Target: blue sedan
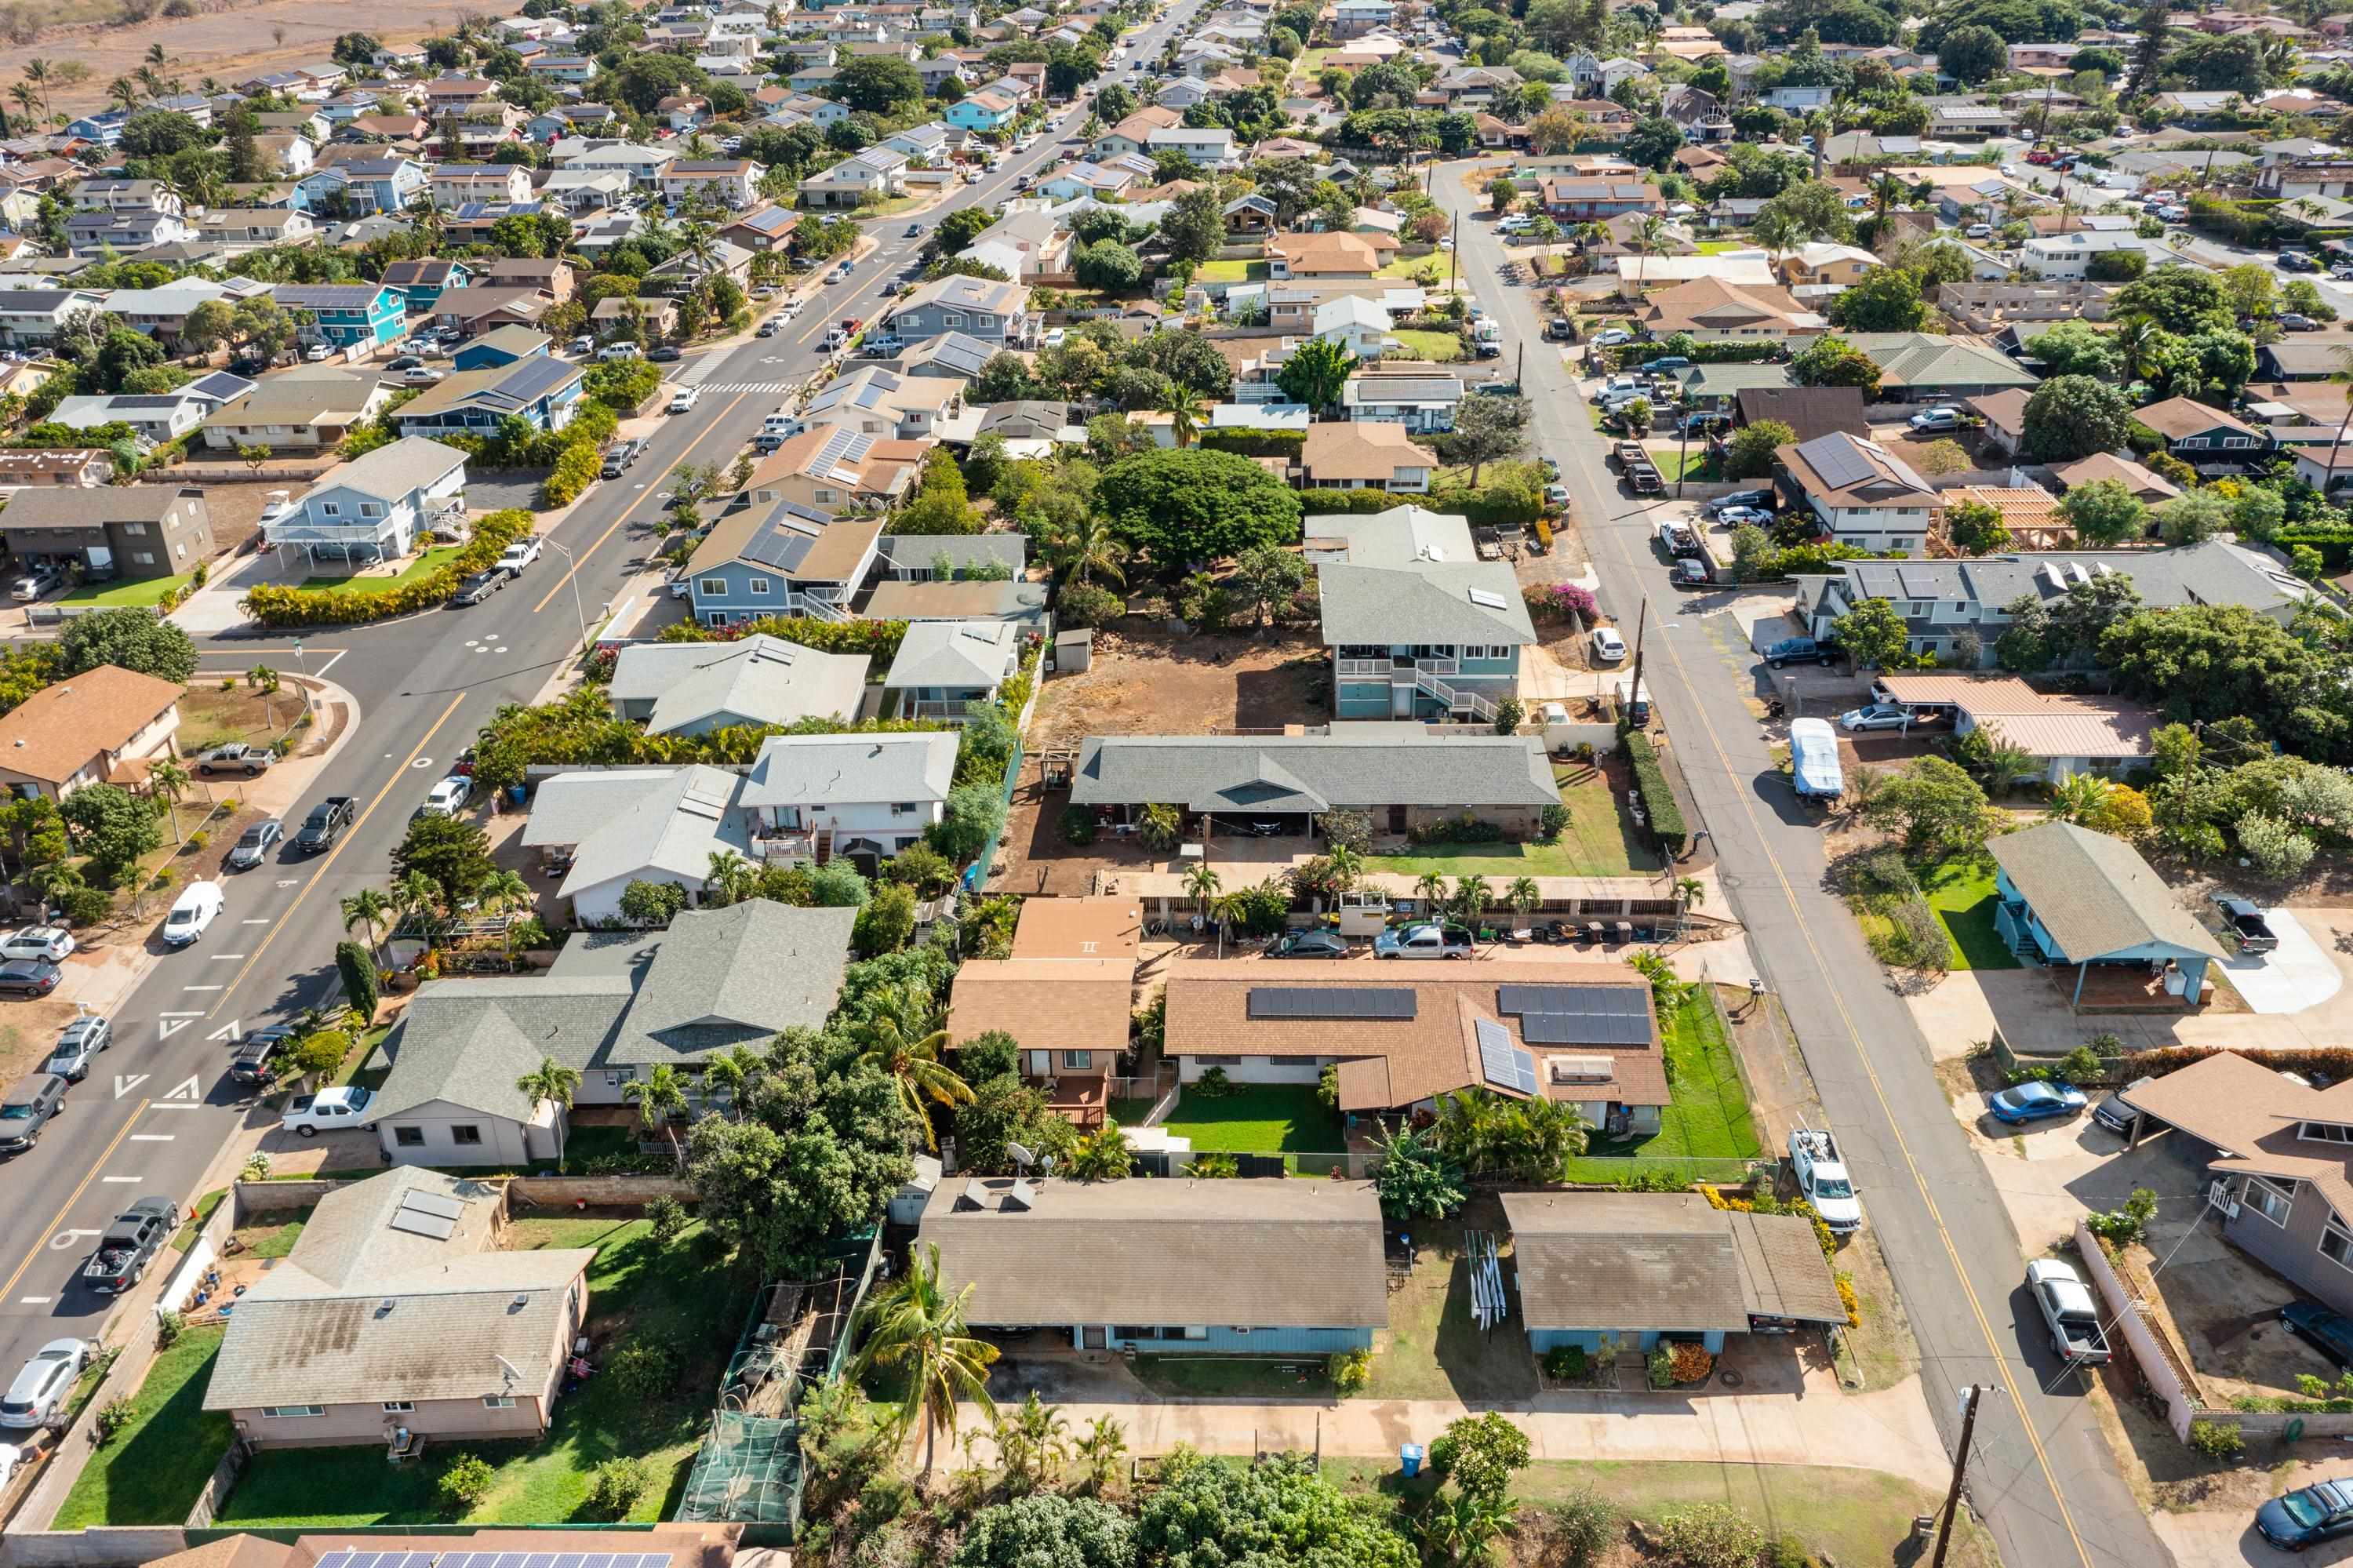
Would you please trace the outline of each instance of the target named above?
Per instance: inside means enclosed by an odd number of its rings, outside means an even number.
[[[2255,1523],[2258,1532],[2270,1543],[2294,1552],[2353,1531],[2353,1480],[2337,1479],[2320,1482],[2264,1502],[2257,1510]]]
[[[2001,1091],[1989,1097],[1989,1106],[1996,1118],[2005,1123],[2019,1124],[2040,1119],[2068,1117],[2084,1108],[2089,1100],[2084,1091],[2071,1085],[2031,1080]]]

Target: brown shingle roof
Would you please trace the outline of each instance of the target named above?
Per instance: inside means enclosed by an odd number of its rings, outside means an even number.
[[[1336,479],[1390,482],[1400,466],[1434,470],[1438,465],[1434,453],[1415,444],[1402,424],[1387,421],[1349,421],[1310,424],[1300,460],[1312,482],[1319,485]]]
[[[960,1047],[985,1032],[1001,1031],[1013,1036],[1025,1049],[1060,1051],[1068,1049],[1119,1052],[1125,1047],[1129,1033],[1134,964],[1127,958],[1015,958],[1000,960],[967,959],[955,975],[947,1027],[952,1044]]]
[[[112,665],[101,665],[47,687],[0,717],[0,768],[53,785],[66,781],[104,752],[117,751],[176,703],[183,689],[174,683]]]
[[[2173,397],[2138,408],[2134,417],[2140,423],[2172,441],[2211,431],[2219,428],[2254,437],[2260,432],[2230,413],[2184,397]]]

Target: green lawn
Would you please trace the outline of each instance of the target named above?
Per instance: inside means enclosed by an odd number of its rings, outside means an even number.
[[[1612,876],[1657,870],[1662,863],[1654,850],[1636,838],[1604,775],[1597,769],[1572,764],[1556,766],[1555,773],[1571,820],[1558,841],[1553,844],[1501,842],[1419,845],[1406,854],[1366,857],[1366,869],[1418,876],[1429,872],[1454,878],[1473,873],[1488,876],[1500,896],[1503,884],[1516,876]]]
[[[1232,258],[1203,261],[1196,268],[1196,277],[1198,281],[1233,283],[1267,281],[1269,274],[1268,263],[1262,260],[1255,260],[1245,258]]]
[[[149,608],[159,606],[166,598],[193,582],[194,572],[174,577],[100,583],[85,583],[60,596],[55,602],[62,604]]]
[[[314,1206],[306,1205],[297,1209],[280,1212],[281,1217],[274,1222],[256,1224],[239,1228],[237,1234],[249,1255],[259,1259],[280,1258],[289,1255],[314,1212]]]
[[[222,1524],[285,1527],[406,1525],[446,1520],[434,1489],[446,1461],[462,1452],[477,1452],[497,1470],[492,1487],[461,1520],[491,1525],[586,1520],[587,1483],[596,1466],[617,1455],[643,1457],[653,1470],[654,1483],[628,1517],[634,1521],[655,1521],[668,1510],[694,1456],[715,1387],[746,1308],[744,1290],[718,1239],[694,1225],[664,1249],[654,1243],[646,1222],[568,1218],[514,1221],[514,1244],[527,1247],[596,1247],[589,1273],[591,1333],[627,1328],[621,1342],[670,1342],[680,1355],[669,1399],[648,1407],[602,1376],[558,1404],[551,1434],[540,1443],[438,1445],[421,1465],[386,1465],[381,1446],[263,1450],[249,1464],[221,1513]],[[182,1517],[202,1478],[199,1475],[170,1518]],[[207,1473],[222,1445],[205,1447],[201,1463]]]
[[[375,594],[391,591],[427,576],[457,556],[463,546],[448,546],[427,550],[395,577],[312,577],[299,586],[305,591],[359,594]]]
[[[77,1479],[51,1528],[65,1531],[97,1525],[177,1525],[183,1521],[234,1435],[227,1414],[206,1414],[200,1407],[225,1331],[217,1327],[191,1329],[155,1361],[132,1400],[133,1420],[111,1443],[96,1452]]]
[[[1455,1400],[1473,1404],[1521,1404],[1539,1392],[1535,1361],[1518,1321],[1510,1319],[1491,1330],[1480,1329],[1472,1313],[1470,1267],[1462,1248],[1464,1229],[1504,1231],[1500,1203],[1493,1195],[1475,1193],[1458,1219],[1448,1224],[1410,1226],[1418,1252],[1411,1272],[1388,1293],[1388,1328],[1377,1335],[1371,1380],[1363,1396],[1381,1400]]]
[[[1958,859],[1918,868],[1915,874],[1927,903],[1946,926],[1952,941],[1954,968],[1964,969],[1995,969],[2021,968],[2020,959],[2001,940],[1995,924],[1997,899],[1993,866]]]
[[[1182,1090],[1177,1106],[1162,1126],[1171,1134],[1189,1139],[1196,1153],[1335,1153],[1345,1149],[1345,1134],[1337,1115],[1320,1103],[1314,1086],[1284,1085],[1238,1085],[1225,1096],[1210,1097],[1190,1084]]]
[[[1419,329],[1398,329],[1390,334],[1417,359],[1436,363],[1452,362],[1463,357],[1461,337],[1457,334]]]
[[[1664,482],[1672,483],[1680,477],[1701,482],[1714,482],[1718,477],[1715,456],[1702,440],[1695,439],[1686,447],[1680,445],[1662,450],[1652,450],[1652,459]]]
[[[175,1234],[172,1244],[176,1251],[185,1254],[190,1250],[203,1228],[226,1196],[227,1190],[224,1188],[209,1192],[200,1196],[195,1205],[196,1217],[186,1221]]]
[[[1430,269],[1441,283],[1448,275],[1449,259],[1446,253],[1434,251],[1427,254],[1409,258],[1401,256],[1377,269],[1374,276],[1382,278],[1406,280],[1425,269]]]
[[[1662,1113],[1660,1131],[1646,1139],[1590,1139],[1588,1158],[1571,1161],[1567,1181],[1608,1181],[1626,1173],[1628,1160],[1737,1162],[1760,1156],[1763,1151],[1736,1059],[1736,1049],[1706,999],[1698,997],[1662,1021],[1672,1101]],[[1693,1168],[1694,1176],[1736,1174],[1729,1162],[1721,1169],[1704,1163]]]
[[[1696,252],[1701,255],[1714,255],[1754,248],[1745,242],[1717,240],[1696,242]]]

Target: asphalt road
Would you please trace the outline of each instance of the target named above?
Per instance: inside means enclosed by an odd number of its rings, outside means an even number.
[[[2038,1568],[2137,1568],[2168,1560],[2125,1483],[2073,1377],[2057,1365],[2022,1281],[2021,1250],[1989,1172],[1968,1144],[1933,1073],[1928,1045],[1840,901],[1821,887],[1824,861],[1819,816],[1797,804],[1743,698],[1759,692],[1757,663],[1715,596],[1687,597],[1671,585],[1641,502],[1619,486],[1573,375],[1541,335],[1542,317],[1528,291],[1497,281],[1506,251],[1453,164],[1439,181],[1439,198],[1461,215],[1459,251],[1479,297],[1525,350],[1524,390],[1533,402],[1540,448],[1560,461],[1601,586],[1600,601],[1629,636],[1647,599],[1644,682],[1653,696],[1715,849],[1726,892],[1789,1019],[1892,1269],[1922,1351],[1925,1391],[1949,1446],[1958,1436],[1958,1390],[1974,1383],[1992,1386],[1978,1415],[1969,1495],[2010,1563]]]
[[[362,710],[359,727],[287,818],[295,823],[317,798],[351,794],[362,803],[357,824],[324,856],[280,858],[227,880],[225,913],[190,949],[164,954],[113,1017],[116,1042],[33,1149],[14,1160],[1,1180],[20,1196],[0,1213],[0,1380],[50,1338],[95,1335],[115,1299],[81,1290],[73,1277],[105,1222],[133,1198],[156,1192],[187,1203],[213,1157],[256,1107],[226,1075],[236,1035],[335,999],[341,898],[364,886],[384,886],[411,810],[501,705],[529,701],[579,642],[581,615],[596,620],[656,547],[662,481],[682,461],[729,462],[789,389],[820,368],[825,328],[845,315],[875,315],[881,284],[900,275],[923,240],[904,236],[911,220],[928,231],[955,207],[1003,202],[1019,177],[1051,164],[1062,149],[1051,132],[998,172],[920,216],[875,220],[878,249],[845,283],[828,285],[775,336],[688,356],[671,374],[705,390],[693,411],[667,418],[626,478],[598,483],[545,538],[554,545],[524,576],[479,607],[442,609],[396,622],[307,633],[300,658],[287,638],[234,632],[198,643],[205,672],[241,672],[259,661],[325,677],[351,692]],[[1201,1],[1186,0],[1131,45],[1131,58],[1149,60]]]

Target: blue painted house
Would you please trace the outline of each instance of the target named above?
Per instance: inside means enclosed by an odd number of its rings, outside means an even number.
[[[556,430],[568,424],[576,411],[585,379],[586,366],[543,355],[515,359],[505,364],[454,373],[386,416],[403,435],[439,436],[459,434],[491,435],[509,418],[520,417],[540,430]]]
[[[76,119],[69,122],[64,129],[64,134],[90,140],[107,149],[112,149],[120,143],[128,115],[125,111],[111,110],[102,112]]]
[[[520,323],[509,323],[470,340],[457,349],[452,358],[452,368],[459,373],[511,365],[522,359],[552,357],[553,343],[545,334]]]
[[[2071,823],[2047,822],[1992,840],[1989,849],[1997,864],[1995,925],[2001,940],[2029,964],[2074,967],[2071,1002],[2078,1011],[2125,1008],[2135,1012],[2201,1007],[2208,967],[2224,958],[2220,945],[2140,855],[2126,842]]]
[[[394,342],[404,331],[405,307],[401,291],[380,282],[323,284],[280,284],[273,294],[281,308],[306,312],[312,319],[300,330],[302,342],[323,342],[339,348],[356,344],[372,348]]]
[[[970,132],[990,132],[1001,130],[1012,122],[1018,113],[1018,103],[1007,94],[983,90],[958,101],[946,109],[944,117],[949,125]]]
[[[689,584],[695,620],[713,628],[754,621],[771,616],[812,615],[831,619],[845,618],[852,597],[874,570],[882,517],[836,519],[796,502],[781,499],[742,507],[723,515],[698,546],[682,575]]]
[[[474,270],[464,261],[434,258],[396,260],[386,265],[380,281],[401,293],[406,314],[429,314],[445,291],[470,286],[475,281]]]
[[[1336,716],[1343,719],[1436,718],[1492,723],[1501,699],[1518,695],[1521,651],[1538,641],[1511,565],[1477,560],[1467,519],[1408,504],[1370,515],[1325,515],[1303,520],[1307,556],[1317,567],[1323,641],[1332,653]]]
[[[1266,1180],[1188,1182],[1164,1181],[1082,1181],[957,1177],[942,1180],[923,1205],[919,1241],[938,1245],[944,1287],[965,1292],[965,1319],[976,1330],[1027,1328],[1066,1335],[1072,1349],[1175,1355],[1315,1356],[1368,1348],[1388,1322],[1381,1215],[1372,1182]]]
[[[1664,1342],[1690,1341],[1719,1355],[1732,1335],[1846,1323],[1846,1311],[1811,1224],[1802,1217],[1715,1210],[1700,1193],[1506,1192],[1501,1198],[1511,1234],[1519,1311],[1535,1356],[1568,1346],[1601,1359],[1629,1351],[1646,1354]]]
[[[427,172],[421,162],[403,155],[349,161],[322,167],[304,178],[298,186],[308,193],[315,203],[323,203],[330,195],[340,192],[347,213],[354,217],[403,211],[424,198],[429,185]]]

